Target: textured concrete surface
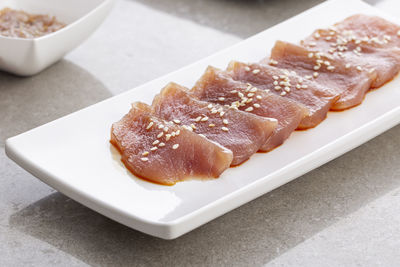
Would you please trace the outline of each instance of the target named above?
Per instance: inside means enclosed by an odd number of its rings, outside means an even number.
[[[253,1],[137,0],[137,2],[120,1],[106,23],[84,44],[57,64],[35,77],[19,78],[0,72],[0,266],[88,266],[261,266],[398,266],[400,262],[398,249],[400,244],[400,125],[354,150],[278,189],[257,199],[175,240],[167,241],[148,236],[112,221],[53,190],[20,168],[4,155],[5,139],[121,92],[183,66],[232,44],[314,4],[319,1]],[[393,4],[382,4],[389,12]]]

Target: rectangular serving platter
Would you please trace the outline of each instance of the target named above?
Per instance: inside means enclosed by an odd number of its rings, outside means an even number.
[[[7,140],[6,145],[6,154],[23,168],[44,182],[78,202],[116,221],[135,229],[151,235],[166,239],[176,238],[227,212],[238,207],[292,180],[354,148],[396,125],[400,122],[400,81],[398,77],[383,87],[368,93],[363,104],[343,112],[330,112],[327,119],[314,129],[295,132],[286,143],[269,153],[258,153],[239,167],[227,169],[219,179],[205,181],[193,180],[179,183],[174,186],[165,186],[153,184],[137,178],[130,174],[120,162],[118,153],[109,143],[110,125],[128,112],[131,103],[135,101],[151,102],[155,94],[171,80],[191,88],[209,64],[224,69],[232,59],[248,62],[258,61],[267,55],[276,40],[297,42],[312,32],[315,28],[326,27],[355,13],[375,14],[397,23],[395,19],[358,0],[337,0],[326,2],[218,53],[177,71],[94,105],[49,123]]]

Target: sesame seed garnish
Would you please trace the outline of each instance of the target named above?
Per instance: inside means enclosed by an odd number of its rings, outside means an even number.
[[[224,101],[225,99],[225,97],[219,97],[218,100],[220,101]]]
[[[255,69],[252,71],[253,74],[257,74],[261,71],[259,69]]]
[[[400,29],[397,33],[398,36],[400,36]]]
[[[317,65],[312,68],[315,70],[319,70],[321,68],[319,67],[321,66]]]
[[[277,65],[278,63],[279,62],[273,59],[270,59],[269,63],[271,64],[269,65]]]
[[[350,68],[351,66],[350,62],[349,64],[348,62],[345,66],[346,69]]]
[[[211,111],[212,114],[216,114],[218,111],[218,110],[213,108]]]
[[[142,157],[141,160],[145,162],[149,160],[148,159],[147,157]]]
[[[176,133],[175,132],[171,132],[171,136],[174,137],[175,137]]]
[[[230,91],[230,93],[235,94],[237,93],[237,90],[234,90]]]
[[[149,150],[154,151],[158,149],[159,148],[155,147],[153,147]]]
[[[249,107],[245,109],[246,112],[250,112],[253,111],[253,107]]]
[[[209,109],[210,109],[214,106],[211,104],[210,104],[206,107]]]
[[[177,124],[180,124],[182,122],[180,120],[176,119],[174,119],[173,122]]]
[[[225,127],[220,128],[224,131],[226,131],[226,132],[230,130],[226,127]]]
[[[160,141],[159,140],[155,140],[152,144],[153,145],[157,145]]]
[[[311,78],[312,80],[312,76],[310,75],[306,75],[305,78],[306,79],[310,80]]]
[[[356,68],[358,71],[362,71],[362,67],[361,66],[357,66]]]
[[[195,125],[193,124],[191,124],[190,127],[194,130],[196,130],[197,129]]]
[[[256,108],[259,108],[260,106],[260,104],[256,103],[252,105]]]
[[[320,38],[320,35],[317,31],[314,35],[314,36],[316,39]]]
[[[219,117],[223,117],[225,113],[224,111],[221,111],[219,115],[221,116]]]
[[[172,150],[173,148],[174,150],[178,148],[179,146],[179,144],[175,144],[172,146]]]
[[[245,71],[250,71],[251,70],[250,67],[246,66],[245,65],[245,69],[244,67]]]
[[[334,70],[336,68],[333,66],[328,66],[327,69],[330,70]]]
[[[175,133],[176,136],[179,136],[180,132],[179,128]]]
[[[161,123],[158,127],[158,129],[163,129],[164,127],[163,123],[162,125]]]
[[[164,132],[168,132],[169,128],[167,127],[165,127],[163,128]]]
[[[202,117],[201,116],[197,116],[199,117],[195,118],[195,121],[198,122],[200,121]]]
[[[307,89],[308,87],[308,85],[304,84],[301,86],[303,89]]]
[[[290,92],[290,87],[286,87],[283,89],[287,92]]]
[[[157,135],[157,138],[161,138],[164,134],[165,133],[161,132]]]
[[[146,156],[150,154],[148,153],[150,152],[146,151],[142,153],[142,156]]]
[[[157,146],[162,147],[166,146],[164,145],[166,144],[162,142]]]
[[[310,41],[309,46],[316,46],[316,43],[315,42],[311,42]]]
[[[330,62],[328,61],[324,61],[324,64],[327,66],[331,65],[330,64]]]
[[[223,122],[225,125],[229,125],[227,124],[229,123],[227,119],[224,119]]]
[[[279,90],[281,89],[281,86],[275,86],[274,89],[278,91]]]
[[[296,84],[296,88],[299,89],[301,88],[301,85],[300,84]]]
[[[209,127],[215,127],[215,124],[209,124]]]
[[[253,93],[255,93],[258,89],[256,87],[252,87],[254,88],[251,88],[250,92]]]
[[[273,78],[274,80],[278,80],[280,78],[278,76],[274,75]]]
[[[285,96],[287,93],[284,91],[282,91],[280,95],[283,96]]]
[[[372,73],[375,71],[375,68],[372,68],[367,72]]]
[[[208,120],[208,119],[207,115],[206,117],[204,117],[200,120],[203,122]]]
[[[153,121],[151,121],[146,128],[146,130],[149,130],[153,125],[154,124]]]
[[[261,98],[262,100],[262,96],[258,95],[255,97],[260,100]]]
[[[247,97],[253,97],[254,95],[254,93],[251,93],[247,94]]]

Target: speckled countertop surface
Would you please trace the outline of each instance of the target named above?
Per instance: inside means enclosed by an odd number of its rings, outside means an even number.
[[[254,266],[399,266],[400,260],[400,125],[352,151],[309,173],[175,240],[167,241],[148,236],[105,218],[48,187],[9,160],[4,154],[4,143],[7,138],[122,92],[200,59],[317,4],[320,0],[297,1],[293,0],[248,1],[242,0],[169,0],[120,0],[103,26],[87,41],[63,60],[36,76],[29,78],[19,78],[0,72],[0,266],[83,266],[87,265],[104,266],[190,266],[195,265]],[[390,12],[400,8],[396,0],[386,2],[372,1]]]

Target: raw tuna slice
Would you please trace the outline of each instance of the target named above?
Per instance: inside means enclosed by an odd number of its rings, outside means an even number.
[[[299,129],[308,129],[316,126],[326,118],[328,112],[332,106],[339,98],[339,94],[334,92],[329,89],[311,81],[303,78],[291,72],[267,65],[263,64],[246,64],[238,62],[231,62],[228,69],[233,78],[233,79],[251,84],[256,87],[296,101],[308,108],[308,115],[300,122]]]
[[[274,118],[278,120],[278,125],[270,139],[259,149],[263,151],[269,151],[283,143],[298,126],[300,122],[307,114],[306,108],[291,100],[257,88],[249,84],[234,80],[224,72],[212,67],[208,67],[206,71],[193,88],[192,93],[198,98],[202,100],[228,106],[232,109],[238,109],[244,111],[263,117]]]
[[[273,132],[276,126],[276,120],[261,117],[222,106],[198,100],[191,96],[187,89],[175,83],[170,83],[154,99],[152,104],[155,115],[167,120],[183,126],[188,129],[209,139],[216,142],[232,151],[233,155],[232,165],[237,165],[250,158],[251,155],[257,152],[262,145],[267,141]]]
[[[366,93],[369,89],[372,81],[375,77],[374,73],[365,72],[360,68],[352,68],[341,60],[336,60],[330,55],[326,53],[313,51],[300,46],[280,41],[277,41],[271,53],[270,59],[265,59],[262,63],[267,63],[276,67],[293,71],[298,75],[306,79],[312,80],[336,93],[340,94],[340,98],[332,105],[331,110],[343,110],[360,104],[363,100]]]
[[[318,51],[326,53],[330,55],[336,60],[340,60],[348,64],[349,68],[360,69],[363,71],[374,73],[376,76],[371,85],[373,88],[379,87],[392,79],[400,71],[400,27],[381,18],[364,15],[355,15],[327,29],[316,30],[312,35],[305,39],[301,44],[309,50]]]
[[[133,174],[156,183],[167,185],[172,185],[179,181],[190,178],[204,178],[219,177],[221,173],[229,167],[233,157],[231,151],[194,133],[179,126],[172,124],[151,115],[151,108],[145,104],[138,102],[133,104],[131,111],[119,121],[112,125],[110,142],[120,151],[122,161],[125,165]]]

